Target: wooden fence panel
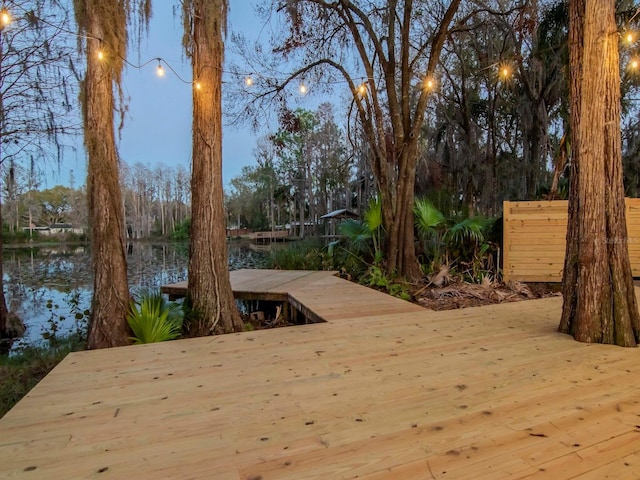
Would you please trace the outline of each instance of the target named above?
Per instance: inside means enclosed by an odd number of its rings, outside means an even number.
[[[568,201],[504,202],[503,263],[503,277],[505,282],[512,280],[535,282],[561,282],[565,257]],[[626,198],[626,218],[629,238],[613,240],[626,242],[629,250],[633,275],[640,276],[640,199]]]

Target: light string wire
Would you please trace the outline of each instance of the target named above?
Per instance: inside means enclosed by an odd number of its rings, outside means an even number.
[[[141,70],[153,62],[158,62],[157,75],[164,76],[163,64],[181,83],[192,85],[197,89],[201,89],[200,82],[195,79],[189,80],[182,77],[169,61],[161,57],[154,57],[138,65],[131,62],[123,56],[116,54],[118,58],[131,68]],[[102,46],[110,47],[103,39],[92,35],[79,33],[55,24],[37,15],[32,11],[27,11],[22,5],[14,4],[15,8],[21,10],[23,14],[35,15],[37,20],[63,33],[79,38],[98,40]],[[513,76],[513,68],[510,61],[500,60],[480,69],[478,73],[494,68],[500,80],[507,81]],[[251,87],[255,85],[254,76],[265,79],[270,83],[283,81],[286,77],[280,80],[255,73],[222,70],[223,74],[232,75],[238,78],[243,78],[244,86]],[[640,13],[639,7],[619,35],[626,40],[627,46],[632,47],[636,43],[637,35],[633,29],[629,28],[631,23]],[[0,30],[9,25],[13,20],[9,9],[4,5],[0,11]],[[438,82],[434,77],[425,78],[421,79],[425,89],[434,90]],[[361,95],[366,93],[366,85],[374,79],[361,77],[361,81],[358,85],[357,90]],[[627,66],[634,71],[640,68],[640,62],[637,57],[632,57]],[[299,83],[298,90],[303,95],[309,92],[309,88],[302,77]],[[325,85],[344,84],[347,80],[333,80],[329,81],[319,82]],[[100,60],[104,62],[104,55],[102,47],[99,52]]]
[[[103,47],[112,52],[107,43],[102,38],[87,34],[81,34],[63,27],[62,25],[57,25],[38,15],[32,11],[28,11],[21,5],[14,4],[13,8],[20,10],[23,15],[32,15],[40,22],[53,28],[59,32],[67,34],[77,38],[88,40],[96,40],[100,42],[101,48],[99,52],[100,60],[104,61]],[[198,89],[200,84],[196,80],[190,81],[183,78],[171,64],[169,61],[161,57],[154,57],[138,65],[131,62],[126,58],[120,55],[116,56],[128,66],[135,69],[142,69],[153,62],[158,62],[158,72],[160,72],[163,64],[179,81],[187,84],[195,85]],[[0,29],[8,26],[13,20],[10,10],[4,5],[0,11],[0,22],[2,22]]]
[[[196,89],[200,89],[200,83],[197,79],[189,80],[182,77],[169,61],[161,57],[154,57],[139,64],[135,64],[117,53],[116,56],[129,67],[140,70],[154,62],[158,62],[157,73],[158,77],[164,75],[163,65],[182,83],[193,85]],[[100,42],[101,48],[98,53],[100,61],[105,61],[104,49],[113,52],[102,38],[87,34],[82,34],[55,24],[42,17],[35,15],[36,19],[60,32],[70,35],[77,38],[96,40]],[[243,72],[222,70],[223,74],[232,75],[238,79],[243,78],[244,86],[251,87],[255,85],[254,76],[263,79],[270,83],[283,81],[288,78],[284,73],[281,79],[269,77],[253,72]],[[6,27],[13,21],[10,11],[5,4],[0,11],[0,29]],[[498,75],[505,80],[509,75],[503,74],[502,65],[508,65],[503,61],[499,61],[479,70],[484,71],[497,67]],[[357,89],[359,93],[363,94],[367,84],[375,79],[360,77],[361,81]],[[437,82],[434,78],[423,78],[423,82],[426,89],[433,90]],[[298,89],[303,96],[308,93],[309,89],[303,77],[299,82]],[[334,85],[348,83],[345,79],[319,82],[325,85]],[[15,4],[11,7],[21,10],[22,14],[36,15],[33,11],[28,11],[21,5]]]

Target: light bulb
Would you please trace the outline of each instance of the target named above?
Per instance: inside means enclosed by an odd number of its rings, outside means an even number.
[[[362,83],[358,88],[358,93],[362,96],[366,95],[367,91],[367,87],[365,83]]]
[[[103,51],[101,50],[99,50],[97,54],[98,61],[99,60],[104,60],[105,56]]]
[[[196,90],[201,90],[202,86],[201,86],[200,82],[195,82],[194,85]]]
[[[505,66],[504,66],[500,68],[500,76],[505,79],[508,79],[511,75],[511,71],[509,67]]]
[[[246,76],[244,80],[244,82],[245,86],[249,87],[253,86],[254,82],[251,76]]]
[[[636,59],[632,59],[630,63],[630,67],[634,70],[637,70],[640,65],[640,61]]]
[[[426,90],[430,91],[434,90],[435,86],[435,81],[431,78],[426,78],[424,82],[424,86],[426,89]]]
[[[308,90],[306,85],[303,83],[301,83],[299,87],[299,90],[302,95],[304,95],[306,94]]]
[[[634,41],[634,36],[633,32],[628,32],[625,37],[628,44],[632,44]]]
[[[158,77],[162,77],[166,74],[165,73],[164,69],[161,64],[158,64],[158,66],[156,72]]]
[[[3,8],[0,12],[0,19],[2,23],[3,27],[11,23],[11,17],[7,9]]]

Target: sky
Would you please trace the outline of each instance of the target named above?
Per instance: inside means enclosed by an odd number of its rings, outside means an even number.
[[[158,62],[154,61],[141,68],[127,67],[123,77],[123,88],[128,101],[128,109],[119,144],[119,155],[129,166],[139,162],[153,168],[157,165],[189,167],[191,151],[191,85],[183,81],[191,81],[191,69],[189,60],[183,55],[182,42],[182,27],[179,8],[174,17],[174,0],[155,0],[148,35],[143,38],[139,50],[131,48],[128,61],[136,66],[158,57],[162,58],[175,70],[182,80],[165,67],[166,75],[160,79],[156,74]],[[223,181],[226,186],[232,178],[240,175],[242,166],[255,164],[253,152],[258,134],[252,132],[250,126],[238,127],[225,125],[223,129]],[[228,20],[229,34],[234,30],[255,39],[261,30],[260,22],[254,14],[253,3],[248,0],[231,0]],[[73,171],[75,187],[84,184],[86,173],[86,158],[84,150],[80,147],[67,155],[59,170],[48,175],[47,184],[51,186],[60,183],[69,184],[69,172]],[[229,60],[231,56],[228,52],[225,59]],[[83,143],[79,138],[78,145]]]

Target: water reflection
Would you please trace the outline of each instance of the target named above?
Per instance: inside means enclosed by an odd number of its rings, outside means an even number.
[[[25,342],[39,342],[42,338],[42,332],[50,330],[52,323],[57,324],[60,333],[67,333],[81,327],[90,306],[92,283],[91,256],[88,248],[80,246],[49,246],[24,249],[5,250],[3,257],[5,292],[9,308],[23,319],[27,327],[25,337],[15,344],[14,348]],[[128,277],[131,291],[135,292],[144,289],[155,289],[164,284],[182,281],[187,279],[188,244],[151,244],[135,243],[127,246]],[[249,268],[263,268],[265,261],[265,253],[252,251],[247,244],[232,241],[229,245],[229,257],[230,269]]]

